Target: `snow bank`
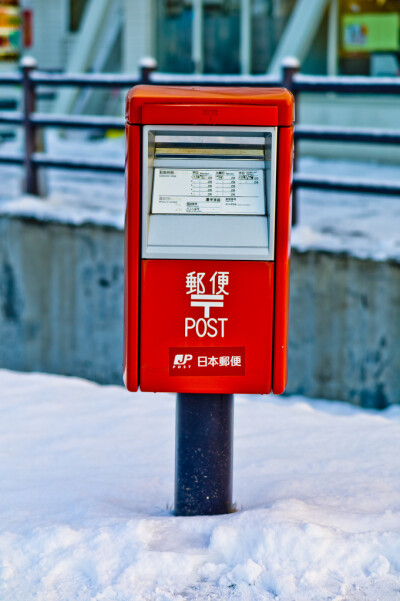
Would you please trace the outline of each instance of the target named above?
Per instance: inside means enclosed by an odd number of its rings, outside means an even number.
[[[379,414],[342,404],[291,397],[285,399],[237,396],[235,409],[234,498],[240,511],[226,516],[182,518],[172,516],[174,465],[174,396],[166,394],[129,393],[118,387],[103,387],[78,379],[32,374],[18,374],[2,370],[0,374],[0,597],[2,601],[59,600],[217,600],[342,601],[392,601],[400,596],[400,480],[398,461],[400,450],[400,409],[396,407]]]
[[[34,219],[40,221],[54,222],[73,225],[92,224],[109,227],[114,227],[121,230],[124,230],[124,224],[125,214],[119,206],[117,211],[111,201],[108,206],[103,203],[100,195],[97,204],[93,202],[88,206],[83,203],[79,206],[79,198],[75,198],[73,202],[66,202],[65,198],[58,194],[53,194],[44,200],[35,196],[27,195],[20,196],[18,199],[5,201],[0,206],[0,215],[17,216]]]

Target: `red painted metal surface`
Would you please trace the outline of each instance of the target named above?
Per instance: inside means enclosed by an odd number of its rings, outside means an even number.
[[[142,265],[141,290],[140,375],[140,388],[145,391],[195,392],[202,393],[269,393],[271,389],[274,266],[272,262],[244,261],[157,260],[143,260]],[[205,296],[223,297],[216,300],[219,306],[206,306],[216,301]],[[227,282],[221,288],[219,282]],[[220,280],[219,274],[224,274]]]
[[[126,204],[125,229],[125,271],[124,275],[125,281],[124,310],[124,355],[123,376],[125,385],[130,392],[138,390],[139,348],[139,285],[140,229],[139,225],[141,192],[140,178],[141,166],[141,135],[139,126],[126,126]]]
[[[144,391],[158,391],[212,393],[270,393],[271,387],[276,394],[283,393],[287,379],[287,360],[293,139],[294,99],[286,89],[179,88],[155,86],[138,86],[129,92],[127,99],[127,123],[125,277],[124,379],[128,390],[137,390],[139,384]],[[270,262],[256,261],[140,260],[141,152],[141,125],[146,124],[205,124],[278,126],[277,182],[276,191],[275,258]],[[222,290],[218,282],[226,283]],[[186,287],[189,281],[195,288]]]
[[[280,128],[278,138],[277,194],[276,212],[275,249],[275,286],[274,305],[275,309],[274,320],[273,367],[272,387],[275,394],[280,394],[284,391],[287,381],[287,358],[289,306],[290,247],[291,217],[292,183],[293,147],[293,127],[288,128]]]
[[[180,104],[149,104],[142,107],[142,122],[145,124],[165,124],[178,123],[183,125],[187,124],[202,125],[232,125],[261,126],[268,122],[272,127],[278,125],[278,108],[275,106],[258,106],[254,105],[249,109],[249,105],[239,104],[228,105],[220,104],[200,104],[196,105]]]
[[[247,105],[248,120],[243,125],[256,125],[251,122],[252,109],[258,105],[264,110],[270,107],[274,108],[277,113],[276,122],[272,123],[267,120],[256,124],[268,126],[291,126],[294,120],[294,113],[293,96],[289,91],[283,88],[226,88],[204,87],[154,86],[140,85],[133,88],[128,92],[126,108],[126,120],[131,124],[155,124],[152,111],[151,105],[190,105],[193,109],[191,123],[196,125],[199,112],[195,109],[195,105],[225,105],[230,107],[225,116],[220,112],[220,124],[237,125],[241,123],[233,120],[234,106],[242,105],[237,114],[240,119],[243,105]],[[174,111],[173,117],[164,123],[179,124],[184,124]]]
[[[24,49],[33,47],[33,13],[32,9],[25,9],[22,11],[22,15],[23,45]]]

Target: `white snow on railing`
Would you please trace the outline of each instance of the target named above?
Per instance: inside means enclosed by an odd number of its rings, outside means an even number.
[[[360,76],[345,76],[307,75],[299,73],[299,74],[294,75],[293,80],[297,83],[336,85],[385,85],[383,86],[392,85],[396,85],[400,86],[400,77],[382,77]]]
[[[186,82],[189,84],[213,82],[217,82],[234,85],[243,83],[256,84],[265,83],[265,85],[272,85],[270,84],[282,85],[276,76],[266,75],[231,75],[209,74],[174,74],[155,72],[151,74],[151,82],[157,83],[161,83],[165,82],[172,83],[175,81]]]

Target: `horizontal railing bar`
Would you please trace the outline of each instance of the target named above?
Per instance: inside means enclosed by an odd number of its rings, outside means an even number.
[[[227,87],[234,86],[269,87],[282,87],[282,80],[273,75],[239,75],[187,74],[175,74],[161,73],[156,71],[151,73],[149,77],[151,84],[168,85],[183,85]]]
[[[299,125],[295,127],[295,140],[316,140],[333,141],[356,142],[387,144],[400,144],[400,130],[386,130],[370,128],[354,128],[338,127],[316,126],[303,126]]]
[[[341,76],[312,76],[298,73],[293,78],[294,91],[309,91],[320,92],[333,91],[345,93],[361,93],[365,92],[381,94],[395,94],[400,93],[400,77]],[[33,83],[37,85],[61,86],[130,87],[141,83],[141,78],[130,74],[80,73],[49,73],[41,71],[33,71],[29,76]],[[150,81],[155,84],[190,85],[217,85],[226,86],[235,85],[244,86],[248,85],[255,86],[281,86],[283,81],[275,76],[267,75],[213,75],[177,74],[153,72],[150,76]],[[0,73],[0,85],[17,84],[22,83],[22,74],[18,72]]]
[[[31,116],[31,121],[35,126],[52,127],[85,128],[89,129],[93,128],[98,129],[119,129],[123,130],[125,127],[125,122],[124,118],[104,116],[72,115],[44,114],[36,113]]]
[[[336,177],[323,177],[306,174],[295,173],[293,179],[293,184],[296,189],[302,188],[350,192],[374,194],[381,195],[400,195],[400,183],[383,181],[361,180],[353,178],[348,178],[340,179]]]
[[[18,154],[14,155],[6,155],[0,154],[0,163],[7,164],[20,165],[24,164],[25,159],[23,155]]]
[[[335,127],[307,126],[295,126],[295,138],[298,140],[316,140],[337,141],[360,142],[382,143],[387,144],[400,144],[400,130],[395,130],[391,131],[389,130]],[[36,113],[31,116],[31,122],[38,126],[49,127],[58,127],[108,129],[118,129],[123,130],[125,127],[125,122],[123,118],[116,117],[65,115],[44,114]],[[10,114],[3,111],[0,114],[0,123],[4,122],[18,124],[22,123],[22,113],[16,113]]]
[[[82,74],[78,73],[48,73],[39,71],[35,71],[30,74],[30,79],[35,85],[58,86],[100,87],[125,87],[129,88],[138,84],[141,82],[140,78],[127,74],[112,74],[98,73],[100,74],[86,73]]]
[[[300,74],[293,75],[293,90],[296,92],[333,92],[351,94],[361,94],[365,93],[376,94],[400,94],[400,77],[339,76],[312,76]]]
[[[293,184],[296,189],[303,188],[336,191],[374,194],[381,195],[400,195],[400,185],[395,182],[379,181],[364,181],[350,178],[339,180],[338,178],[322,177],[305,174],[295,173],[293,179]],[[95,171],[101,171],[124,174],[124,164],[115,162],[111,163],[96,161],[57,157],[52,157],[39,152],[32,155],[32,161],[36,167],[40,167]],[[7,164],[22,165],[25,158],[21,155],[0,155],[0,163]]]
[[[332,91],[342,93],[356,93],[396,94],[400,93],[400,77],[334,76],[313,76],[297,74],[293,78],[293,87],[295,92],[325,92]],[[150,82],[154,84],[189,85],[205,86],[209,85],[228,86],[236,85],[241,86],[282,86],[282,81],[275,76],[267,75],[213,75],[177,74],[153,72],[150,76]],[[120,87],[130,87],[141,83],[141,79],[130,74],[78,73],[49,73],[41,71],[33,71],[29,77],[35,85],[61,86]],[[4,73],[0,75],[0,85],[17,84],[22,83],[22,75],[18,72],[13,73]]]
[[[271,86],[282,87],[282,81],[275,76],[263,75],[217,75],[173,74],[154,72],[149,75],[149,82],[156,85],[187,85],[210,86],[233,86],[231,85],[260,87]],[[62,86],[97,87],[131,87],[141,83],[141,79],[130,75],[113,74],[71,73],[50,73],[35,71],[30,74],[30,78],[35,85]]]
[[[60,168],[80,170],[99,171],[105,171],[119,173],[124,173],[125,167],[123,163],[116,162],[112,163],[103,162],[95,160],[88,160],[76,159],[68,157],[53,157],[44,153],[34,153],[32,156],[32,162],[37,167]]]
[[[22,82],[22,73],[18,71],[14,72],[6,72],[0,73],[0,85],[10,85],[21,84]]]
[[[293,87],[296,92],[306,91],[311,92],[333,92],[357,94],[366,92],[380,94],[400,94],[400,77],[385,77],[379,78],[348,76],[309,76],[298,74],[293,77]],[[150,82],[154,84],[166,85],[233,86],[282,86],[282,81],[275,76],[261,75],[214,75],[172,74],[155,72],[150,74]],[[131,75],[111,74],[48,73],[36,71],[29,76],[36,85],[63,86],[112,87],[131,87],[140,83],[140,78]]]
[[[21,112],[11,111],[0,111],[0,123],[4,123],[17,125],[21,125],[23,122],[23,115]]]

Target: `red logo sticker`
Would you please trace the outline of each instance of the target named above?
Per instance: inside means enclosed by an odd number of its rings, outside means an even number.
[[[169,347],[169,376],[230,376],[234,375],[245,376],[245,347]]]

